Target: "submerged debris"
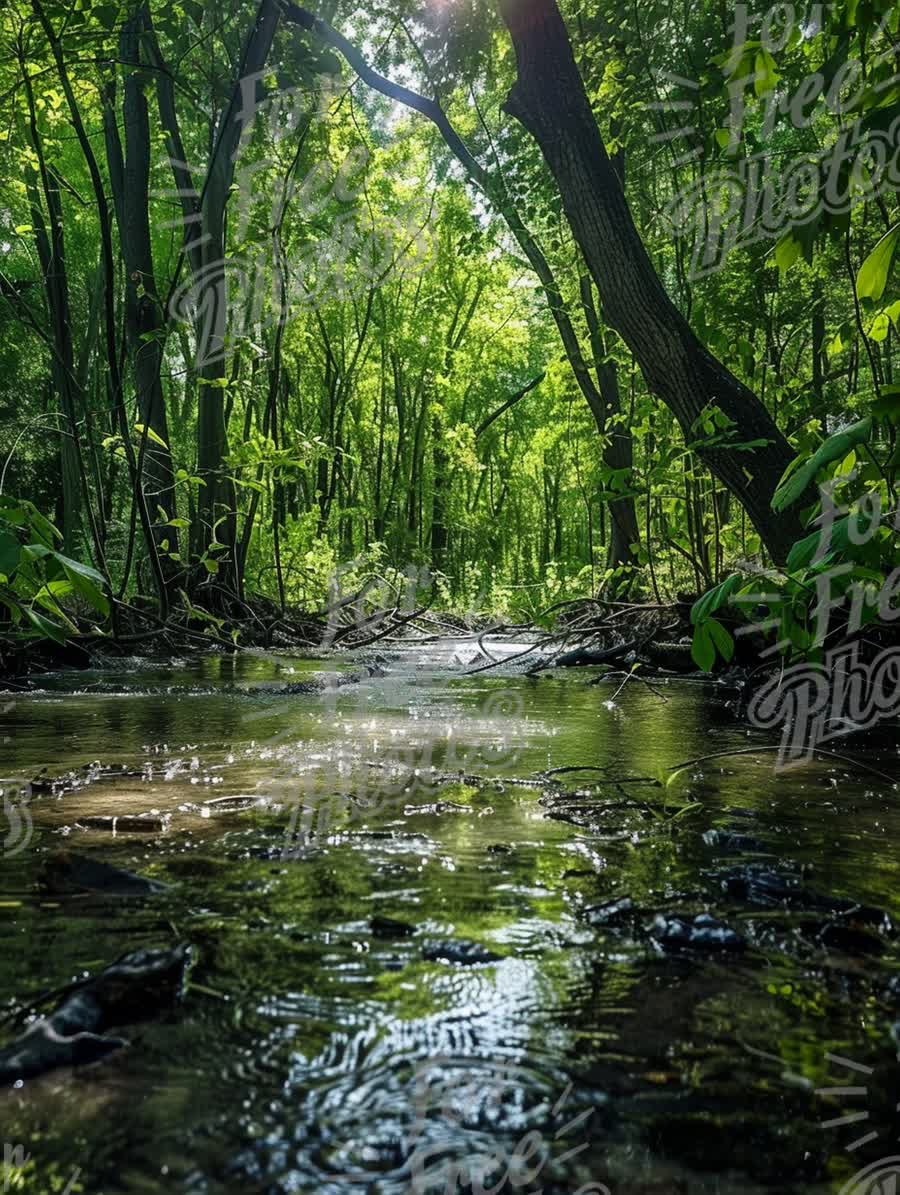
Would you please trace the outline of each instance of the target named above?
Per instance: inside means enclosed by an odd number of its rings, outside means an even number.
[[[767,853],[770,848],[757,839],[747,835],[727,830],[711,829],[703,833],[702,840],[706,845],[727,852]]]
[[[142,768],[109,765],[97,760],[85,766],[54,775],[49,775],[46,767],[29,780],[32,795],[60,795],[66,792],[72,792],[104,780],[119,780],[129,777],[141,777],[144,773]]]
[[[123,1039],[101,1035],[110,1028],[146,1019],[175,1002],[182,994],[184,979],[191,959],[191,947],[183,944],[169,950],[140,950],[124,956],[95,977],[72,986],[63,1000],[53,1013],[34,1022],[23,1035],[0,1052],[0,1083],[10,1083],[37,1076],[60,1067],[82,1065],[98,1061],[129,1043]]]
[[[732,899],[765,907],[780,907],[827,912],[845,917],[849,920],[869,925],[882,932],[891,933],[894,925],[885,910],[856,902],[850,899],[816,892],[805,887],[800,876],[776,872],[759,865],[752,864],[731,869],[717,875],[722,890]]]
[[[118,833],[166,833],[171,823],[171,814],[148,814],[134,815],[100,815],[80,817],[75,824],[79,829],[90,829],[110,832],[114,836]]]
[[[86,856],[59,850],[46,859],[43,866],[41,881],[45,888],[54,893],[97,891],[118,895],[139,895],[159,893],[167,890],[168,886],[162,883],[110,865]]]

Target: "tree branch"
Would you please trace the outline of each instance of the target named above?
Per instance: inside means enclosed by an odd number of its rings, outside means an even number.
[[[475,432],[475,439],[479,437],[502,415],[537,386],[547,376],[542,372],[514,394],[479,425]]]

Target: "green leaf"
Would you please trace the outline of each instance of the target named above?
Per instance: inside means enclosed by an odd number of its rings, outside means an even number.
[[[856,281],[857,298],[878,301],[882,296],[886,286],[900,229],[900,223],[882,237],[860,267]]]
[[[67,641],[64,628],[46,618],[37,611],[28,606],[22,606],[23,610],[27,619],[38,632],[40,638],[48,638],[59,644],[63,644]]]
[[[164,440],[155,432],[153,428],[146,426],[146,437],[168,451],[168,446]],[[141,424],[135,424],[134,428],[142,437],[145,433],[145,425]]]
[[[705,620],[728,601],[737,588],[742,584],[742,577],[738,574],[733,574],[719,585],[710,590],[695,602],[692,608],[690,618],[692,625],[697,625]]]
[[[780,77],[777,71],[775,61],[769,51],[761,47],[755,55],[754,68],[754,89],[757,96],[762,96],[773,90],[777,84]]]
[[[870,527],[871,517],[862,511],[857,511],[852,514],[835,521],[832,526],[819,529],[795,543],[789,553],[786,563],[788,571],[793,573],[809,566],[819,553],[821,544],[826,549],[819,563],[826,564],[833,559],[834,555],[844,552],[851,546],[849,535],[852,526],[858,540],[863,540]]]
[[[867,417],[828,438],[808,460],[794,470],[789,479],[781,483],[776,490],[771,503],[772,509],[777,512],[785,510],[800,498],[819,472],[826,466],[836,460],[843,460],[855,446],[868,440],[872,430],[872,419]]]
[[[701,670],[708,672],[712,670],[716,654],[714,642],[709,630],[708,622],[703,622],[696,626],[693,639],[691,654],[694,661]]]
[[[33,600],[41,605],[56,617],[61,617],[69,628],[73,631],[77,631],[77,629],[59,608],[59,601],[71,595],[73,587],[68,580],[54,580],[46,583],[35,594]]]
[[[63,538],[62,533],[47,519],[38,511],[34,504],[25,500],[22,504],[26,513],[26,522],[37,536],[46,545],[51,546],[56,542],[61,542]]]
[[[774,252],[774,258],[780,272],[785,273],[801,256],[802,248],[801,242],[789,231],[777,242]]]
[[[735,646],[733,638],[723,625],[715,619],[709,618],[706,624],[716,649],[726,662],[730,662],[733,656]]]
[[[105,582],[101,574],[93,568],[80,562],[74,560],[57,552],[53,552],[52,555],[64,569],[68,573],[74,573],[93,582],[95,585],[103,586]]]
[[[110,610],[109,601],[98,585],[93,579],[82,571],[71,568],[69,562],[64,562],[63,566],[68,580],[75,591],[90,604],[92,608],[105,617],[109,616]],[[100,574],[95,574],[98,578]]]

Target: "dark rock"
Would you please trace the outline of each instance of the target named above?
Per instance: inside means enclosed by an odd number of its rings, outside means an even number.
[[[381,916],[374,916],[369,923],[369,928],[375,936],[385,938],[392,938],[409,936],[415,932],[416,926],[403,921]]]
[[[601,926],[618,926],[632,922],[636,911],[633,901],[628,897],[624,897],[601,905],[588,907],[584,911],[585,916],[590,925]]]
[[[708,914],[702,914],[691,919],[660,915],[656,917],[651,928],[651,936],[666,950],[693,949],[712,951],[741,952],[746,948],[746,942],[740,935]]]
[[[449,962],[461,965],[474,965],[499,961],[500,956],[473,942],[461,940],[427,943],[422,950],[423,958],[427,961]]]
[[[707,845],[728,852],[739,852],[743,851],[754,852],[767,851],[767,846],[753,837],[725,830],[709,829],[702,836],[703,842]]]

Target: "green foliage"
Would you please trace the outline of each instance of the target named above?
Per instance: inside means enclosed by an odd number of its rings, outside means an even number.
[[[896,534],[898,522],[897,488],[900,460],[893,446],[900,415],[897,388],[891,388],[871,404],[874,414],[831,436],[814,451],[801,458],[777,492],[773,504],[783,507],[797,500],[811,482],[818,482],[820,496],[811,511],[807,525],[815,528],[792,546],[783,569],[736,573],[706,593],[691,609],[694,628],[693,655],[698,667],[710,672],[716,664],[716,650],[728,662],[733,654],[733,639],[712,614],[726,608],[740,622],[753,624],[761,636],[772,641],[779,653],[790,659],[819,660],[839,630],[857,631],[882,618],[893,619],[893,578],[900,565],[900,549]]]
[[[764,442],[744,440],[714,403],[683,429],[651,391],[596,301],[596,329],[583,297],[583,263],[543,159],[524,129],[502,111],[516,72],[511,44],[495,12],[466,2],[426,18],[407,6],[336,6],[332,22],[361,48],[379,45],[378,69],[437,96],[476,159],[499,180],[488,198],[464,182],[433,127],[360,86],[322,41],[282,22],[257,87],[241,90],[235,77],[258,7],[242,0],[218,14],[196,2],[147,5],[166,70],[139,73],[148,115],[150,181],[131,209],[147,214],[154,276],[126,277],[119,224],[109,212],[116,282],[105,288],[94,183],[52,48],[31,4],[13,0],[0,14],[0,445],[4,485],[52,514],[66,539],[45,541],[46,556],[27,556],[25,523],[0,535],[4,603],[21,634],[62,634],[105,617],[105,569],[117,594],[153,591],[155,554],[172,604],[208,612],[229,589],[321,609],[336,571],[398,579],[411,566],[430,568],[437,605],[524,620],[567,598],[624,591],[661,598],[715,590],[747,561],[765,566],[759,539],[737,502],[699,461],[699,451],[732,454],[744,469]],[[847,462],[871,473],[870,449],[892,479],[898,390],[897,196],[874,165],[839,164],[833,180],[853,203],[766,227],[764,238],[743,239],[703,278],[690,275],[703,224],[680,240],[660,216],[678,198],[768,156],[773,175],[831,149],[848,126],[886,135],[900,112],[900,85],[891,78],[899,12],[891,0],[824,6],[820,24],[736,35],[709,1],[677,12],[659,0],[635,7],[615,0],[609,8],[561,6],[608,151],[624,153],[626,199],[664,285],[702,343],[765,402],[800,454],[779,488],[775,510],[792,516],[814,482]],[[182,321],[163,300],[194,284],[173,158],[191,163],[193,189],[207,198],[222,166],[210,152],[234,96],[257,104],[238,151],[224,222],[224,358],[220,373],[200,367],[194,314],[212,296],[200,286]],[[105,195],[116,190],[103,139],[104,117],[122,129],[127,67],[118,40],[133,7],[114,0],[67,5],[47,0],[78,111],[89,133]],[[546,257],[590,377],[613,366],[621,409],[599,419],[584,400],[541,287],[499,209],[514,210]],[[779,623],[798,651],[808,630],[801,611],[822,547],[812,525],[788,558]],[[697,615],[695,656],[706,665],[730,657],[735,596],[754,597],[735,588]],[[888,556],[857,551],[855,514],[835,521],[830,559],[878,572]],[[628,561],[608,558],[616,502],[634,503]],[[159,404],[151,417],[138,390],[137,366],[159,355]],[[122,396],[110,396],[104,299],[112,295],[113,358],[123,365]],[[171,76],[182,146],[177,150],[162,117],[160,86]],[[65,278],[67,319],[48,318],[49,279]],[[41,235],[54,227],[63,243],[57,268],[41,265]],[[544,381],[476,436],[485,420],[539,373]],[[136,504],[132,459],[142,457],[149,531]],[[139,304],[140,330],[132,343],[125,332],[129,301]],[[421,58],[400,31],[417,23]],[[821,200],[829,180],[823,167],[814,186]],[[207,468],[210,444],[222,460]]]
[[[806,491],[810,484],[826,466],[835,461],[842,460],[858,445],[866,441],[871,433],[872,418],[866,418],[831,436],[805,462],[796,457],[789,468],[789,472],[777,489],[772,504],[774,510],[781,511],[794,504]]]
[[[70,634],[78,633],[78,628],[64,603],[75,598],[80,613],[109,617],[109,603],[103,578],[96,570],[59,552],[55,546],[62,538],[59,532],[29,501],[0,496],[0,600],[18,637],[48,639],[62,644]]]

